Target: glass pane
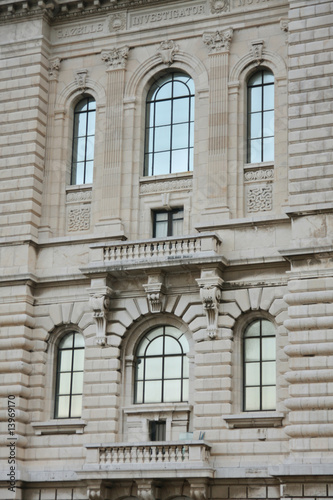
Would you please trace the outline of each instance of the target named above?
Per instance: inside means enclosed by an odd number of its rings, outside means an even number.
[[[260,384],[260,363],[247,363],[245,366],[245,380],[246,386],[259,386]]]
[[[88,126],[87,133],[90,137],[90,135],[95,135],[95,112],[90,112],[88,116]]]
[[[274,134],[274,111],[268,111],[263,113],[263,121],[264,119],[263,128],[263,135],[264,137],[273,136]]]
[[[187,81],[187,85],[189,88],[191,94],[194,95],[195,93],[195,88],[193,80],[190,77]]]
[[[262,410],[274,410],[276,407],[276,388],[274,387],[263,387],[262,390]]]
[[[255,113],[250,115],[249,132],[249,137],[252,138],[258,138],[262,136],[262,114],[260,113]]]
[[[264,99],[264,110],[273,110],[274,108],[274,85],[268,85],[263,87]]]
[[[69,416],[69,403],[70,397],[68,396],[59,396],[58,399],[57,411],[55,416],[57,417],[55,418],[68,418]]]
[[[186,355],[185,357],[184,355],[183,360],[183,377],[185,378],[189,377],[189,360]]]
[[[74,136],[77,137],[81,137],[86,135],[87,118],[87,114],[86,113],[83,113],[75,115],[75,119]]]
[[[155,107],[155,126],[166,125],[171,123],[171,101],[167,100],[169,101],[166,101],[156,102]]]
[[[157,327],[150,331],[146,336],[146,338],[150,341],[151,341],[157,337],[162,336],[163,334],[163,327]]]
[[[170,149],[170,141],[171,127],[169,126],[164,126],[162,127],[157,127],[155,130],[155,151],[169,151]]]
[[[164,337],[160,336],[156,338],[155,338],[149,345],[146,351],[146,355],[148,356],[157,355],[162,355],[163,353],[163,338]]]
[[[149,103],[151,104],[147,104],[147,118],[146,127],[153,127],[154,125],[154,111],[155,107],[154,103]]]
[[[84,161],[85,159],[86,137],[82,138],[79,138],[76,140],[76,144],[74,150],[74,160],[77,161]]]
[[[189,144],[189,127],[187,123],[186,124],[182,124],[174,125],[172,128],[172,149],[174,149],[187,148]]]
[[[263,74],[263,79],[264,83],[272,83],[274,82],[274,78],[273,74],[269,71],[264,71]]]
[[[189,99],[187,98],[182,98],[174,101],[173,106],[173,123],[188,122],[189,120]]]
[[[64,351],[59,351],[60,358],[59,371],[63,372],[66,371],[71,371],[72,367],[72,350],[62,350]]]
[[[157,222],[164,221],[168,221],[168,213],[166,212],[157,212],[155,215],[155,219]]]
[[[188,149],[183,149],[181,150],[177,150],[172,152],[172,164],[171,171],[174,173],[187,171],[188,167]]]
[[[181,353],[181,349],[180,345],[177,340],[172,337],[166,336],[165,339],[165,354],[176,354]]]
[[[261,139],[257,139],[249,141],[249,162],[252,163],[258,163],[262,161],[261,158]]]
[[[85,346],[84,342],[84,338],[82,334],[78,333],[75,333],[74,338],[74,347],[83,347]]]
[[[174,356],[170,357],[165,357],[164,362],[164,377],[165,379],[178,378],[180,379],[181,377],[182,357],[178,356]]]
[[[264,138],[263,143],[263,161],[273,161],[274,159],[274,137],[270,137],[272,138]]]
[[[249,325],[246,329],[245,334],[244,332],[244,337],[256,337],[260,335],[260,321],[255,321]]]
[[[75,372],[77,373],[73,373],[72,393],[75,394],[82,394],[83,386],[83,372]]]
[[[258,72],[257,72],[250,78],[248,82],[248,86],[256,85],[260,85],[262,82],[262,72],[260,71]]]
[[[154,130],[154,129],[150,128],[151,129],[147,129],[146,134],[146,153],[154,151],[153,150]]]
[[[75,334],[66,334],[61,340],[59,344],[59,349],[66,348],[71,348],[73,345],[73,335]]]
[[[155,96],[155,99],[158,100],[167,99],[171,99],[172,86],[172,82],[170,81],[161,86],[157,92]],[[168,77],[171,78],[171,77],[172,76]]]
[[[189,380],[187,379],[188,380],[183,380],[183,397],[182,401],[188,401],[189,393]]]
[[[88,104],[88,110],[96,110],[96,101],[92,98],[90,98]]]
[[[259,361],[260,359],[260,339],[254,339],[250,338],[248,339],[244,339],[245,359],[245,361]]]
[[[146,154],[145,157],[145,175],[153,175],[153,154]]]
[[[168,222],[166,221],[163,221],[159,222],[155,222],[155,237],[158,238],[166,238],[168,235]]]
[[[162,377],[162,357],[156,357],[158,358],[153,357],[155,358],[146,358],[145,363],[145,379],[148,380],[152,380],[161,379]]]
[[[195,109],[195,102],[194,97],[191,97],[190,100],[190,120],[193,121],[194,121]]]
[[[165,334],[173,337],[177,339],[178,339],[183,335],[181,331],[177,328],[170,326],[165,326]],[[184,212],[180,210],[179,213],[183,213]]]
[[[88,99],[86,98],[84,99],[83,99],[77,104],[75,108],[75,112],[86,111],[87,111],[88,107]]]
[[[87,137],[87,143],[86,156],[86,160],[93,160],[94,156],[94,136],[89,136],[91,137]]]
[[[276,365],[275,361],[271,362],[264,362],[262,365],[262,384],[265,385],[275,385],[276,383]]]
[[[262,320],[262,335],[265,336],[266,336],[270,335],[275,336],[275,328],[272,322],[267,320]]]
[[[144,337],[139,344],[138,348],[137,349],[137,353],[136,351],[137,356],[141,356],[144,355],[145,351],[146,348],[149,342],[149,340],[145,337]]]
[[[266,337],[262,338],[262,359],[265,360],[275,360],[276,358],[276,339],[273,337]]]
[[[136,388],[135,403],[142,403],[143,401],[143,382],[137,382],[136,384]]]
[[[173,96],[173,97],[188,96],[189,94],[189,90],[187,86],[183,83],[179,81],[174,81]]]
[[[262,109],[262,87],[255,87],[249,89],[249,112],[254,112],[263,110]]]
[[[247,411],[251,411],[260,410],[260,388],[258,387],[251,387],[245,389],[245,393],[244,410]]]
[[[180,220],[174,220],[172,224],[172,235],[175,236],[179,236],[183,234],[183,219],[178,219]]]
[[[147,403],[161,402],[162,400],[162,392],[161,394],[162,386],[162,381],[146,381],[145,384],[145,391],[144,402]]]
[[[82,396],[80,395],[75,395],[77,396],[72,396],[71,411],[71,417],[79,417],[81,416],[82,408]]]
[[[87,161],[86,164],[85,181],[86,185],[88,183],[92,183],[93,181],[93,161]]]
[[[190,147],[193,147],[194,145],[194,123],[192,123],[194,122],[190,123],[190,132],[189,143]]]
[[[193,157],[194,155],[193,148],[190,148],[189,153],[189,171],[192,171],[193,169]]]
[[[168,151],[169,152],[157,153],[154,156],[154,170],[153,175],[158,175],[169,174],[170,172],[170,152]]]
[[[179,380],[167,380],[165,381],[164,382],[164,402],[172,402],[181,401],[181,381]]]
[[[71,378],[71,374],[70,372],[68,373],[63,373],[59,375],[59,386],[58,393],[61,394],[70,394],[70,386]]]
[[[142,359],[138,359],[136,363],[136,380],[143,380],[143,376],[144,370],[143,371],[144,366],[144,362]]]

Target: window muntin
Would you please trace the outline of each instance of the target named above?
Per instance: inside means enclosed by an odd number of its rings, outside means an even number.
[[[64,336],[60,342],[58,348],[56,383],[55,406],[55,418],[76,418],[81,417],[83,384],[84,352],[84,339],[81,333],[73,332]]]
[[[184,213],[183,209],[175,209],[168,211],[155,211],[153,214],[153,238],[162,238],[172,236],[179,236],[183,234],[183,223]]]
[[[243,363],[244,371],[243,375],[244,383],[244,411],[270,410],[274,410],[276,406],[276,341],[274,325],[269,321],[265,319],[259,319],[252,322],[245,330],[243,340]]]
[[[136,352],[135,369],[135,392],[134,403],[184,402],[188,400],[189,382],[189,363],[186,354],[189,349],[187,340],[184,334],[176,328],[171,326],[160,326],[152,330],[145,335],[139,344]]]
[[[268,70],[259,70],[249,80],[247,85],[248,119],[247,163],[258,163],[274,160],[274,75]]]
[[[146,102],[146,129],[144,175],[160,175],[187,171],[191,171],[193,167],[194,123],[194,82],[187,74],[174,72],[159,78],[152,86],[148,94]]]
[[[92,183],[93,178],[94,151],[96,102],[92,97],[84,97],[76,106],[74,112],[73,146],[72,151],[72,160],[71,183],[73,185]]]

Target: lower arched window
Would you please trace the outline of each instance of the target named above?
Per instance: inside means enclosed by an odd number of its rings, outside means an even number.
[[[188,343],[184,334],[176,328],[171,326],[160,326],[148,332],[142,339],[137,348],[135,361],[136,365],[135,376],[135,392],[134,403],[143,403],[183,402],[188,401],[189,381],[189,367],[188,358],[186,354],[189,349]]]
[[[82,334],[75,332],[71,332],[63,337],[60,342],[58,347],[57,360],[56,389],[55,400],[55,418],[77,418],[81,416],[82,404],[83,380],[84,356],[84,339]]]
[[[244,402],[244,411],[273,410],[276,408],[276,342],[274,325],[269,321],[265,319],[257,319],[248,325],[244,332],[243,341],[243,360],[244,372],[243,376],[244,384],[243,390]]]

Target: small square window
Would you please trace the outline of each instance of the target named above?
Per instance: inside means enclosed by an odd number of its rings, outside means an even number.
[[[149,437],[150,441],[165,441],[166,439],[166,422],[165,420],[161,420],[159,421],[150,421],[149,424]]]
[[[166,211],[153,211],[153,238],[162,238],[172,236],[177,236],[182,235],[183,231],[183,222],[184,212],[182,208]]]

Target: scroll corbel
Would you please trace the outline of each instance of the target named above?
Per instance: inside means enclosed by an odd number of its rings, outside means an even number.
[[[196,280],[199,286],[200,292],[200,296],[206,316],[207,320],[207,328],[208,336],[212,339],[216,338],[218,331],[218,326],[219,304],[221,299],[223,279],[218,276],[206,276]]]
[[[158,313],[164,311],[165,300],[165,296],[166,290],[164,284],[164,277],[161,273],[156,275],[150,275],[148,278],[148,283],[143,285],[144,289],[145,289],[148,301],[149,307],[151,313]]]
[[[93,311],[93,317],[95,320],[97,326],[96,339],[96,344],[102,346],[106,345],[107,341],[106,333],[107,325],[107,315],[110,307],[111,297],[112,290],[108,286],[103,290],[96,290],[91,292],[90,301],[90,305]]]

